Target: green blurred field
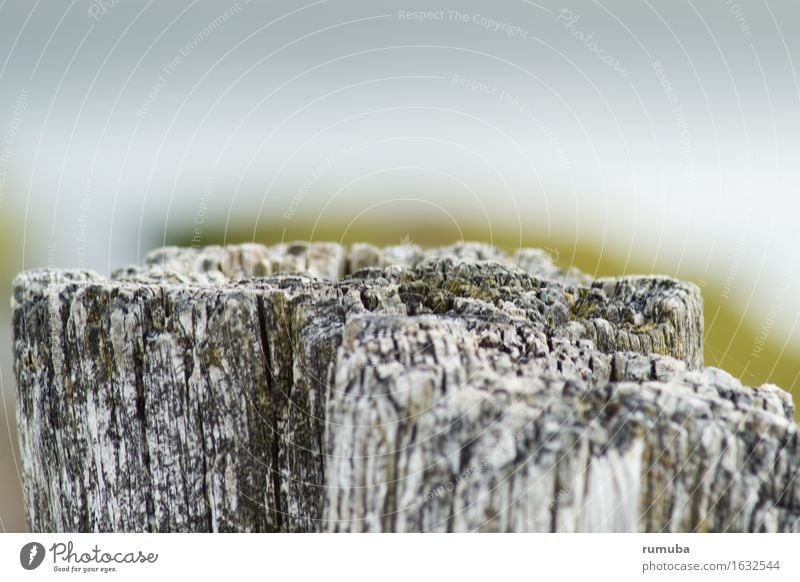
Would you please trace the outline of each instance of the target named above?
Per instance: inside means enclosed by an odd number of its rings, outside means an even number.
[[[461,240],[485,241],[510,251],[521,246],[548,248],[558,256],[557,263],[563,267],[574,266],[594,276],[659,273],[695,282],[702,288],[705,306],[705,365],[723,368],[750,386],[770,382],[790,391],[796,402],[800,402],[798,380],[800,369],[800,350],[797,345],[785,345],[772,334],[767,334],[759,352],[755,350],[757,337],[762,334],[761,321],[751,314],[743,313],[743,305],[722,293],[722,283],[711,275],[694,272],[689,269],[639,256],[627,249],[615,248],[609,243],[601,253],[598,241],[581,240],[576,236],[572,241],[566,236],[539,236],[527,233],[520,237],[518,229],[489,229],[484,225],[444,224],[422,216],[398,216],[375,220],[373,216],[369,223],[336,218],[317,222],[299,219],[262,222],[254,229],[252,225],[234,224],[224,227],[204,225],[200,237],[191,229],[169,231],[165,244],[190,245],[193,237],[196,245],[248,242],[271,244],[296,240],[336,241],[345,244],[364,240],[378,245],[397,244],[405,240],[424,246],[449,244]]]

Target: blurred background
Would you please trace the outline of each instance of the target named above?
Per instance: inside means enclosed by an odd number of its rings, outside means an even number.
[[[791,24],[800,22],[800,4],[795,2],[658,0],[442,2],[269,1],[0,0],[0,425],[0,532],[25,529],[17,458],[9,301],[11,280],[20,269],[79,266],[106,274],[160,245],[305,239],[429,245],[476,239],[505,247],[544,246],[561,266],[576,266],[592,274],[662,273],[694,281],[703,289],[706,313],[706,364],[725,368],[752,386],[771,381],[798,394],[800,363],[800,230],[800,85],[797,68],[800,42]]]

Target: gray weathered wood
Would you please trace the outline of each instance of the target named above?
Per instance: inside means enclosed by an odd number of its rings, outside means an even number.
[[[28,520],[33,531],[800,531],[800,447],[791,396],[773,385],[748,388],[721,370],[702,367],[702,300],[696,286],[664,277],[626,277],[591,280],[577,271],[561,272],[541,250],[523,249],[511,256],[486,245],[467,243],[439,249],[354,245],[349,251],[332,243],[294,243],[269,247],[256,245],[154,250],[141,265],[119,270],[107,279],[85,271],[47,270],[22,273],[15,281],[12,301],[19,429]]]

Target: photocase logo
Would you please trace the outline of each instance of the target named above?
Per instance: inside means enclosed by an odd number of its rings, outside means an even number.
[[[20,562],[23,568],[27,570],[33,570],[40,566],[45,557],[45,549],[43,545],[37,542],[30,542],[23,546],[20,552]]]

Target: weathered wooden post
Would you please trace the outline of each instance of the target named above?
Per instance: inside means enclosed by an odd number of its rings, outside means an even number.
[[[117,271],[109,280],[85,271],[46,270],[23,273],[15,280],[13,302],[14,348],[25,495],[29,522],[33,531],[800,531],[800,446],[791,396],[773,385],[748,388],[721,370],[702,367],[702,300],[696,286],[664,277],[628,277],[593,280],[575,271],[560,272],[541,251],[526,249],[511,257],[486,245],[464,244],[430,251],[407,245],[382,249],[363,244],[348,249],[325,243],[267,246],[247,245],[154,251],[142,266]]]

